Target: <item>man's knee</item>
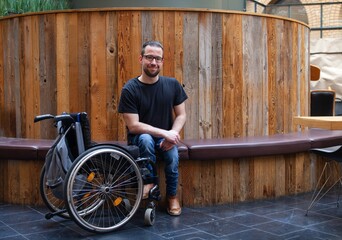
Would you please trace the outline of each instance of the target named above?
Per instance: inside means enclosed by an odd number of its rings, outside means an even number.
[[[139,147],[152,148],[154,148],[154,141],[152,136],[148,134],[142,134],[139,136],[138,143]]]

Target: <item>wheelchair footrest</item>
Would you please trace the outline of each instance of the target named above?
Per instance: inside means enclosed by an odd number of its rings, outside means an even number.
[[[160,190],[158,185],[156,185],[152,188],[151,189],[149,193],[149,198],[157,201],[160,201],[161,197]]]

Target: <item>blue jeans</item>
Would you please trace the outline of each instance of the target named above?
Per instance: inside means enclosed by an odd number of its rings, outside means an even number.
[[[167,196],[174,196],[177,194],[178,180],[179,175],[178,170],[179,159],[178,150],[177,146],[175,146],[171,149],[167,151],[163,151],[160,147],[160,143],[165,139],[161,138],[157,138],[152,136],[148,134],[142,134],[140,135],[136,135],[128,139],[130,143],[139,147],[140,153],[140,157],[144,157],[149,158],[156,164],[156,152],[164,160],[165,164],[166,188],[166,192]]]

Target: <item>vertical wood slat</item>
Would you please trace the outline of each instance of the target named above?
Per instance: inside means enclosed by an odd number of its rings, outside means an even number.
[[[68,23],[67,14],[57,14],[56,17],[56,58],[57,92],[57,112],[54,114],[59,114],[63,112],[70,112],[70,102],[69,104],[70,94],[69,90],[70,86],[69,71],[68,65],[69,67],[69,54],[73,54],[68,52],[68,48],[69,50],[68,43],[69,35],[67,21]]]
[[[212,134],[211,132],[212,126],[211,111],[211,94],[212,90],[211,81],[211,65],[212,59],[211,51],[212,45],[211,41],[212,31],[212,14],[205,14],[201,13],[203,14],[199,14],[199,29],[198,38],[203,41],[199,41],[199,51],[198,55],[199,67],[199,82],[198,93],[200,97],[198,98],[199,102],[198,104],[199,126],[199,137],[203,139],[212,138]]]
[[[106,90],[108,88],[113,86],[107,86],[106,71],[106,35],[105,31],[106,21],[106,17],[104,13],[100,12],[91,15],[90,22],[90,27],[91,31],[90,38],[90,72],[91,74],[90,89],[91,107],[90,118],[92,125],[92,138],[100,140],[106,140],[107,134],[106,128],[107,120],[106,115],[107,117]],[[100,28],[99,26],[105,26]]]
[[[3,123],[2,128],[2,132],[7,136],[16,137],[16,127],[12,123],[16,122],[15,97],[15,88],[16,84],[14,76],[14,56],[13,56],[15,45],[15,41],[11,41],[14,39],[14,32],[19,30],[14,28],[13,24],[14,20],[6,22],[3,26],[3,41],[2,45],[3,49],[3,60],[4,58],[3,67],[3,87],[2,85],[3,92],[3,108],[1,109],[3,118],[2,123]]]
[[[4,57],[0,57],[0,109],[3,109],[1,110],[0,111],[0,126],[5,126],[5,96],[4,98],[5,92],[4,86],[5,84],[4,63]],[[4,48],[5,44],[3,36],[4,36],[4,30],[3,32],[4,26],[4,24],[0,24],[0,56],[4,56]],[[5,134],[4,128],[0,127],[0,136],[4,136]]]
[[[222,130],[223,112],[222,114],[223,104],[223,97],[222,88],[223,86],[222,73],[222,15],[217,14],[213,14],[212,19],[212,23],[213,27],[211,36],[212,48],[211,46],[212,51],[211,62],[212,67],[211,68],[211,79],[210,79],[212,87],[210,102],[211,106],[211,118],[212,138],[222,138],[223,134]]]
[[[56,58],[50,56],[56,56],[56,14],[50,14],[48,15],[43,15],[39,17],[39,67],[40,95],[40,99],[39,104],[41,113],[52,113],[56,112],[57,105],[56,90],[57,86],[56,71]],[[50,129],[52,126],[50,121],[43,121],[34,125],[40,125],[40,138],[54,138],[56,134],[52,134]],[[45,104],[48,102],[50,104]]]
[[[183,82],[185,86],[185,89],[188,95],[187,106],[187,122],[184,128],[185,138],[199,138],[199,130],[200,126],[199,119],[199,108],[204,106],[199,106],[199,82],[198,63],[199,59],[198,53],[199,49],[198,26],[198,14],[192,13],[184,13],[183,28],[184,26],[183,33]]]
[[[116,46],[117,40],[117,34],[116,30],[117,22],[117,15],[114,11],[113,13],[107,13],[106,18],[106,78],[106,82],[108,82],[108,85],[106,94],[107,98],[106,102],[106,117],[107,121],[106,130],[106,138],[112,139],[118,139],[118,128],[117,130],[118,122],[118,101],[117,101],[119,93],[118,85],[116,80],[118,78],[116,69],[117,63],[117,50]]]
[[[78,25],[77,32],[77,42],[78,64],[78,74],[77,78],[79,89],[78,87],[79,95],[78,103],[79,108],[78,111],[83,111],[87,112],[91,109],[90,90],[90,78],[91,80],[90,71],[91,73],[90,66],[90,24],[90,13],[86,13],[79,16],[77,21]]]
[[[69,72],[68,70],[69,88],[69,106],[70,112],[77,112],[80,108],[79,104],[81,97],[81,93],[79,87],[78,80],[79,82],[78,75],[79,70],[78,67],[78,33],[78,18],[77,14],[72,14],[68,16],[68,23],[67,27],[68,37],[67,42],[68,40],[67,51],[72,54],[69,54],[68,66]]]
[[[223,117],[222,130],[225,137],[229,136],[236,137],[243,136],[243,122],[242,120],[243,114],[242,110],[246,107],[242,105],[243,94],[242,96],[243,77],[242,75],[243,69],[242,31],[231,31],[231,26],[235,26],[236,29],[242,29],[242,18],[236,15],[223,15],[222,42],[222,54],[223,94],[223,103],[222,107]]]
[[[23,41],[26,43],[23,50],[24,54],[24,58],[23,61],[25,69],[20,69],[24,71],[24,78],[21,82],[20,90],[21,90],[22,103],[25,109],[25,116],[21,122],[26,126],[25,131],[25,135],[30,138],[37,138],[40,134],[38,128],[33,125],[33,121],[34,117],[40,113],[40,100],[39,63],[39,37],[38,39],[39,31],[38,29],[39,25],[38,20],[38,16],[34,16],[30,17],[25,17],[23,20]]]

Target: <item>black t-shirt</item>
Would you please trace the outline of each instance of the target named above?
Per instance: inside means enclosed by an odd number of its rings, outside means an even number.
[[[118,109],[119,113],[134,113],[139,115],[139,121],[162,129],[169,130],[172,128],[173,120],[173,107],[183,103],[188,98],[183,88],[175,78],[164,77],[160,76],[158,81],[153,84],[145,84],[139,81],[138,78],[134,78],[128,81],[122,89],[120,101]]]

